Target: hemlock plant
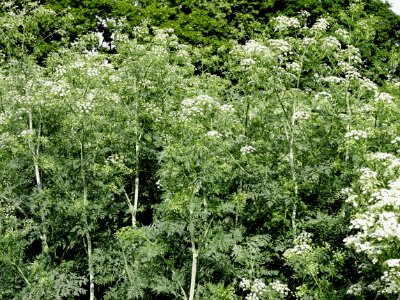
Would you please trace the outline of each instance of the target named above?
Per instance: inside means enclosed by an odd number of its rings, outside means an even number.
[[[365,68],[365,48],[356,48],[352,42],[362,45],[360,28],[365,25],[366,39],[373,37],[371,19],[344,28],[331,15],[315,18],[304,10],[296,17],[275,16],[267,28],[245,40],[230,40],[227,52],[218,57],[207,49],[181,43],[173,30],[153,27],[147,22],[132,28],[123,24],[114,33],[114,53],[97,52],[98,37],[93,34],[86,35],[50,53],[40,62],[32,49],[39,29],[37,19],[56,15],[40,5],[25,3],[24,10],[15,9],[7,2],[0,22],[4,34],[1,39],[3,58],[0,64],[0,258],[0,297],[7,299],[253,299],[342,299],[347,292],[366,300],[378,296],[393,300],[399,296],[398,203],[399,83],[394,79],[374,83],[371,68]],[[221,63],[221,76],[209,73],[198,64],[205,61]],[[362,15],[361,2],[355,1],[350,8],[353,16]]]

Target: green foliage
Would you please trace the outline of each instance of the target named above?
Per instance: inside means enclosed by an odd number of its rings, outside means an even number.
[[[382,25],[380,2],[365,4],[365,10],[376,12],[366,18],[360,1],[353,2],[343,10],[340,1],[309,1],[298,3],[276,1],[192,2],[163,2],[87,1],[81,2],[65,1],[73,7],[68,13],[62,2],[46,2],[56,13],[33,3],[22,3],[20,8],[7,3],[2,6],[0,43],[4,57],[0,64],[0,274],[0,297],[7,299],[128,299],[297,299],[338,299],[348,292],[370,299],[380,294],[390,299],[398,296],[398,151],[399,135],[398,114],[399,83],[391,79],[397,71],[397,45],[370,56],[392,33],[385,36],[379,27],[391,29],[396,17]],[[98,51],[98,37],[93,33],[78,37],[85,30],[96,30],[96,15],[108,22],[116,48]],[[73,27],[51,48],[41,34],[51,34],[58,25]],[[296,12],[299,4],[310,10],[297,17],[273,16],[274,11]],[[380,55],[390,60],[390,65],[370,63]],[[332,14],[328,17],[316,18],[327,6]],[[114,19],[124,14],[128,21],[120,24]],[[181,44],[179,37],[193,44]]]

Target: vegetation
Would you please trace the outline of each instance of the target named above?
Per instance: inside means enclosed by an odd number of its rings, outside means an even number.
[[[400,209],[399,107],[398,54],[395,30],[400,18],[392,14],[387,17],[387,5],[378,1],[342,3],[337,1],[252,1],[212,1],[193,6],[191,1],[169,2],[82,1],[78,12],[78,1],[61,1],[4,3],[1,8],[0,123],[0,299],[219,299],[396,299],[400,296]],[[100,45],[96,27],[105,34],[106,47]]]

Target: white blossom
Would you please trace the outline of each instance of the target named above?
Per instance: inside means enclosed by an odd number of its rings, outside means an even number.
[[[278,51],[282,53],[286,53],[290,51],[291,51],[291,45],[286,41],[282,39],[270,39],[268,41],[271,47]]]
[[[182,106],[182,111],[184,115],[203,115],[205,111],[218,107],[219,107],[219,104],[211,97],[207,95],[200,95],[193,98],[188,98],[183,100],[181,104]]]
[[[210,131],[209,130],[206,134],[206,136],[214,138],[218,138],[222,136],[218,131],[214,130]]]
[[[326,76],[328,77],[323,77],[321,80],[328,83],[334,83],[339,84],[347,81],[343,78],[335,76]]]
[[[269,286],[274,290],[280,294],[287,296],[289,294],[290,290],[287,285],[282,283],[278,280],[275,281],[270,283]]]
[[[266,285],[265,284],[261,279],[255,279],[251,288],[251,291],[257,294],[259,294],[265,292]]]
[[[396,267],[400,267],[400,259],[390,259],[385,262],[388,267],[392,268]]]
[[[312,234],[306,232],[302,232],[295,238],[293,247],[286,250],[283,255],[287,259],[293,256],[303,255],[306,252],[308,252],[312,250],[311,244],[312,240],[311,241]]]
[[[57,67],[56,65],[55,72],[56,76],[62,77],[62,76],[66,74],[67,70],[65,66],[59,65]]]
[[[328,21],[326,18],[320,18],[318,19],[317,19],[316,23],[312,26],[311,30],[316,31],[314,32],[322,31],[326,31],[329,26],[329,22]]]
[[[352,131],[347,132],[344,137],[346,138],[350,138],[355,140],[366,139],[367,137],[367,133],[365,131],[359,130],[350,130]]]
[[[336,38],[332,36],[328,36],[322,40],[322,46],[325,48],[331,49],[336,50],[334,49],[339,49],[341,48],[341,44]]]
[[[360,86],[363,90],[364,89],[371,91],[377,91],[378,87],[377,85],[368,78],[360,78],[359,80]]]
[[[400,143],[400,136],[398,136],[394,138],[391,142],[392,144],[396,144]]]
[[[250,58],[246,58],[244,59],[239,63],[243,66],[250,66],[256,64],[256,61],[254,59]]]
[[[111,75],[109,78],[111,82],[116,83],[116,82],[120,82],[121,80],[121,78],[119,76]]]
[[[249,279],[243,278],[242,279],[240,283],[239,282],[239,287],[244,290],[250,289],[251,283]]]
[[[250,154],[256,151],[256,149],[252,146],[248,145],[244,145],[246,146],[241,147],[240,151],[242,155],[245,155]]]
[[[235,111],[234,107],[232,106],[234,105],[228,104],[224,104],[220,106],[221,111],[224,112],[230,113]]]
[[[250,294],[246,295],[245,300],[259,300],[259,298],[256,293],[248,293]]]
[[[243,47],[245,52],[248,54],[252,55],[253,54],[264,54],[269,55],[270,51],[269,51],[268,47],[265,46],[256,41],[252,40],[250,40],[246,42],[246,43]]]
[[[291,62],[286,65],[287,70],[296,74],[300,72],[302,67],[300,63],[296,62]]]
[[[306,18],[308,18],[311,14],[309,12],[305,10],[301,10],[299,13],[300,15]]]
[[[99,71],[98,69],[94,67],[91,67],[87,69],[87,75],[90,77],[98,77],[99,75]]]
[[[348,289],[346,293],[348,294],[355,295],[357,296],[362,294],[363,288],[363,287],[360,283],[356,283],[356,284],[351,285]]]
[[[300,23],[298,19],[294,17],[280,16],[273,18],[274,27],[275,31],[280,31],[287,30],[293,28],[300,28]]]
[[[393,101],[394,97],[387,93],[383,92],[381,93],[376,93],[375,98],[374,96],[374,101],[378,103],[385,103],[389,104],[394,102]]]
[[[323,91],[321,92],[320,92],[316,94],[314,95],[316,96],[314,96],[316,100],[322,99],[325,100],[329,100],[333,97],[332,96],[329,92]]]
[[[358,79],[361,77],[361,76],[357,69],[349,63],[343,61],[339,61],[341,62],[338,62],[338,65],[342,71],[345,75],[345,78],[349,80]]]
[[[341,38],[347,40],[350,36],[349,37],[349,32],[346,30],[342,28],[340,28],[336,30],[335,33]]]
[[[376,160],[391,160],[395,158],[395,156],[393,154],[380,152],[377,152],[370,155],[370,157],[371,159]]]
[[[294,111],[293,118],[295,120],[305,120],[309,119],[311,115],[310,114],[309,112],[301,111],[296,111],[295,113]]]
[[[313,44],[317,44],[317,42],[315,38],[311,37],[304,37],[302,40],[301,44],[305,46],[309,46]]]

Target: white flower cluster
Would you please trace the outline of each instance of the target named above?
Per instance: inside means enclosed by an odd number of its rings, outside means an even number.
[[[279,51],[281,53],[287,53],[291,51],[291,47],[290,43],[282,39],[269,39],[268,41],[270,46],[275,50]]]
[[[254,59],[250,58],[247,58],[243,59],[240,63],[241,65],[246,67],[256,64],[256,61]]]
[[[358,218],[351,220],[350,224],[351,224],[349,228],[352,229],[357,229],[361,230],[365,232],[369,229],[373,227],[375,222],[375,218],[373,214],[368,212],[364,214]]]
[[[383,92],[381,93],[376,93],[375,98],[374,96],[374,101],[377,103],[385,103],[389,104],[393,103],[394,97],[387,93]]]
[[[322,47],[326,49],[335,50],[339,49],[341,48],[341,44],[336,38],[332,36],[329,36],[322,39]]]
[[[309,37],[304,37],[302,40],[301,44],[304,46],[307,46],[305,47],[315,44],[317,44],[317,42],[315,38]]]
[[[302,255],[306,252],[308,252],[312,250],[311,244],[312,240],[311,241],[312,234],[305,232],[303,232],[297,236],[294,241],[294,245],[293,247],[286,250],[283,255],[285,258],[289,259],[294,256]]]
[[[176,52],[176,56],[183,59],[187,61],[190,61],[190,55],[188,51],[184,49],[180,49]]]
[[[218,107],[219,107],[219,104],[211,97],[207,95],[200,95],[193,98],[188,98],[183,100],[181,104],[182,106],[182,110],[184,115],[203,115],[205,111]]]
[[[377,186],[381,185],[380,184],[377,178],[377,172],[374,171],[369,168],[361,168],[360,170],[361,176],[360,174],[359,182],[361,186],[362,193],[365,194],[374,192]]]
[[[246,295],[245,300],[259,300],[259,298],[256,293],[248,293],[250,294]]]
[[[55,71],[56,76],[61,77],[67,73],[67,68],[65,66],[59,65],[60,66],[56,66]]]
[[[326,76],[328,77],[323,77],[321,80],[321,81],[329,83],[333,83],[338,84],[346,82],[347,81],[343,78],[335,76]]]
[[[85,66],[85,62],[83,60],[79,59],[75,61],[68,66],[72,69],[80,69],[84,67]]]
[[[360,86],[363,90],[364,89],[371,91],[377,91],[378,87],[375,83],[368,78],[360,78],[359,80]]]
[[[385,211],[380,213],[375,223],[375,227],[373,231],[369,233],[369,236],[375,239],[379,242],[384,239],[391,240],[395,240],[400,238],[400,225],[398,221],[399,215],[394,212],[389,212]],[[399,196],[399,193],[396,194]]]
[[[351,285],[348,289],[346,293],[352,295],[358,296],[362,294],[363,288],[363,287],[360,283],[356,283],[356,284]]]
[[[398,136],[394,138],[391,142],[392,144],[396,144],[400,143],[400,136]]]
[[[320,92],[316,94],[314,95],[316,96],[314,96],[316,100],[328,100],[332,99],[332,95],[329,92],[323,91],[321,92]]]
[[[88,94],[86,97],[86,101],[80,102],[77,103],[77,106],[80,112],[83,113],[88,113],[94,108],[94,104],[93,101],[95,97],[96,96],[92,93],[88,93]]]
[[[316,23],[312,26],[311,30],[317,32],[323,32],[327,30],[329,26],[329,23],[327,19],[325,18],[321,18],[317,19]]]
[[[86,72],[89,77],[98,77],[99,75],[99,69],[95,67],[90,67],[86,70],[88,71]]]
[[[287,296],[289,294],[290,290],[286,284],[282,283],[278,280],[277,280],[273,282],[268,285],[275,291],[282,295]]]
[[[66,96],[69,94],[70,90],[70,88],[67,82],[63,80],[59,80],[55,82],[47,80],[42,82],[43,86],[49,87],[52,94],[55,95],[62,97]]]
[[[80,111],[80,112],[84,113],[88,113],[94,108],[94,104],[91,102],[90,102],[86,101],[88,102],[78,103],[78,107]]]
[[[389,173],[385,170],[379,173],[379,178],[387,183],[387,187],[381,189],[378,179],[378,172],[368,168],[362,168],[360,178],[358,182],[361,191],[360,195],[351,189],[346,190],[346,194],[354,196],[360,202],[366,202],[368,205],[361,205],[351,221],[350,229],[358,231],[354,234],[344,239],[346,246],[352,247],[359,253],[364,253],[371,259],[371,263],[374,264],[381,262],[383,269],[386,269],[378,280],[366,287],[359,284],[350,287],[347,293],[351,294],[360,295],[363,289],[366,288],[377,291],[384,294],[400,294],[400,261],[396,248],[400,240],[400,178],[398,175],[393,178],[393,174]],[[375,153],[366,158],[380,169],[379,165],[382,165],[386,169],[387,164],[398,160],[394,155],[386,153]]]
[[[383,276],[381,276],[381,280],[384,286],[383,290],[379,292],[382,292],[380,293],[392,294],[396,295],[400,294],[400,285],[399,281],[400,277],[400,271],[395,268],[392,268],[388,271],[384,271]]]
[[[362,139],[366,139],[367,137],[367,133],[365,131],[359,130],[352,130],[348,132],[347,132],[344,137],[350,139],[358,140]]]
[[[400,259],[390,259],[386,261],[385,260],[385,264],[389,267],[392,268],[396,267],[400,267]]]
[[[340,28],[336,30],[335,33],[341,38],[345,40],[349,39],[350,36],[348,31],[342,28]]]
[[[164,47],[157,45],[153,45],[151,48],[149,53],[153,54],[154,56],[155,57],[160,58],[168,56],[168,52]]]
[[[309,12],[305,10],[302,10],[298,13],[303,17],[308,18],[311,14]]]
[[[266,285],[265,284],[261,279],[255,279],[251,288],[251,290],[253,293],[260,294],[264,292],[265,292]]]
[[[287,30],[293,28],[300,28],[300,23],[298,19],[294,17],[280,16],[273,18],[274,27],[275,31],[282,31]]]
[[[309,112],[301,111],[296,111],[295,113],[294,111],[293,118],[295,120],[305,120],[309,119],[311,115],[310,114]]]
[[[289,292],[287,285],[282,283],[278,280],[272,283],[267,286],[262,279],[255,279],[252,283],[249,279],[243,278],[239,284],[240,288],[245,291],[249,291],[245,298],[247,300],[259,300],[261,296],[264,300],[265,294],[269,291],[273,291],[278,293],[282,296],[287,296]]]
[[[357,69],[357,68],[346,62],[341,61],[341,62],[338,63],[338,65],[342,71],[345,75],[345,78],[349,80],[359,79],[361,76]]]
[[[111,154],[110,156],[106,158],[106,164],[118,164],[123,162],[124,158],[124,157],[122,154],[121,156],[117,154]]]
[[[286,65],[287,70],[295,74],[297,74],[301,71],[302,67],[300,63],[296,62],[291,62]]]
[[[122,79],[118,76],[112,75],[109,77],[109,80],[113,83],[120,82],[121,80]]]
[[[382,152],[375,152],[377,153],[370,154],[369,157],[370,159],[375,160],[392,160],[396,158],[393,154]]]
[[[399,179],[390,182],[389,185],[389,189],[381,189],[378,191],[372,194],[373,200],[377,202],[371,206],[371,208],[376,209],[391,208],[395,208],[399,206],[400,204],[400,181],[399,183],[400,178],[397,178]]]
[[[21,137],[32,137],[32,135],[36,132],[32,129],[28,129],[26,130],[22,130],[19,134],[18,136]]]
[[[256,41],[252,40],[250,40],[246,42],[246,43],[243,47],[244,51],[248,54],[251,55],[255,54],[258,55],[262,55],[269,56],[270,54],[269,48],[265,46]]]
[[[230,113],[234,112],[235,110],[233,106],[234,105],[228,104],[224,104],[220,106],[220,110],[223,112]]]
[[[244,290],[246,290],[250,289],[251,285],[251,281],[249,279],[243,278],[242,279],[240,283],[239,282],[239,287]]]
[[[359,64],[362,62],[360,50],[357,48],[351,45],[348,45],[346,49],[342,51],[342,55],[351,63]]]
[[[206,134],[207,137],[214,138],[220,138],[222,136],[219,132],[215,130],[210,130],[212,131],[208,131]]]
[[[241,147],[240,151],[242,155],[245,155],[250,154],[256,151],[256,147],[255,149],[254,147],[249,145],[244,145],[246,146]]]

